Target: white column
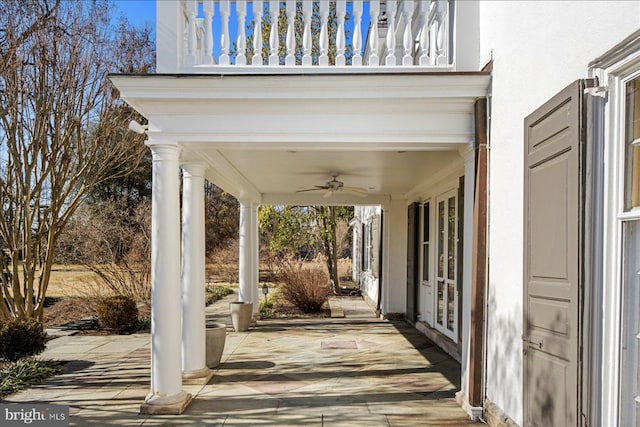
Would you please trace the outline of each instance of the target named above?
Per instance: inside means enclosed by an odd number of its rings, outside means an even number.
[[[471,293],[473,242],[473,216],[475,184],[475,153],[473,143],[469,143],[465,148],[460,150],[460,153],[464,159],[465,165],[464,194],[463,252],[462,291],[462,325],[460,325],[462,332],[461,375],[461,391],[465,397],[465,404],[468,406],[466,402],[469,390],[469,380],[468,376],[469,368],[469,336],[471,325]]]
[[[200,164],[183,164],[183,171],[182,236],[182,374],[185,379],[205,377],[210,374],[210,370],[206,367],[205,346],[205,231],[204,208],[204,178],[205,166]]]
[[[148,407],[181,405],[191,399],[182,389],[181,362],[181,328],[180,315],[181,307],[180,274],[180,223],[179,200],[179,149],[177,145],[160,143],[150,143],[153,159],[152,185],[151,274],[152,287],[151,292],[151,391],[140,411],[154,411]]]
[[[251,226],[251,203],[247,201],[240,201],[239,248],[239,289],[238,300],[242,302],[253,302],[253,297],[251,291],[253,277],[252,270]]]
[[[252,277],[251,284],[252,282],[253,302],[254,304],[253,309],[254,315],[259,313],[259,301],[261,293],[258,287],[259,283],[259,239],[258,216],[258,204],[252,204],[250,214],[251,212],[251,234],[252,264],[251,270],[252,272]]]

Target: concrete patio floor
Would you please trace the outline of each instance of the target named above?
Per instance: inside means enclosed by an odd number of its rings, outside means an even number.
[[[139,415],[139,407],[149,390],[150,337],[147,333],[122,336],[96,336],[78,335],[62,336],[51,341],[43,357],[70,361],[65,367],[65,373],[49,380],[45,383],[6,398],[3,403],[36,402],[70,405],[71,425],[84,426],[118,425],[122,426],[201,425],[224,426],[413,426],[422,425],[445,426],[473,424],[453,398],[459,387],[459,365],[420,333],[405,323],[379,320],[360,298],[351,297],[339,299],[346,318],[264,320],[246,333],[237,333],[229,328],[222,362],[209,384],[204,386],[184,385],[185,390],[195,398],[184,414],[177,416]],[[232,295],[207,308],[208,318],[229,323],[228,305]]]

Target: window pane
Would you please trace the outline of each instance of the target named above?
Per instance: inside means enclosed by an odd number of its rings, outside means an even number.
[[[438,281],[437,286],[437,315],[436,319],[438,324],[443,325],[444,298],[444,286],[445,286],[443,281]]]
[[[640,221],[632,221],[624,224],[624,250],[623,255],[624,259],[623,284],[623,325],[621,357],[623,377],[621,381],[620,395],[621,399],[620,406],[620,425],[638,425],[639,419],[638,414],[640,408],[640,313],[638,309],[640,305]]]
[[[438,277],[444,277],[444,254],[445,232],[445,218],[444,220],[445,212],[444,201],[438,202],[438,272],[437,270]]]
[[[452,331],[454,330],[455,316],[455,306],[454,302],[455,298],[455,283],[448,283],[447,288],[448,286],[447,293],[447,328]]]
[[[429,243],[424,243],[423,246],[423,275],[422,280],[426,282],[430,281],[429,280]]]
[[[424,204],[423,209],[423,242],[429,242],[430,226],[430,205],[428,202]]]
[[[448,198],[448,243],[447,247],[448,251],[447,258],[448,256],[448,280],[455,280],[455,255],[456,243],[455,239],[456,229],[456,216],[455,197]]]
[[[422,280],[428,283],[429,279],[430,270],[429,267],[429,253],[430,217],[430,203],[428,202],[423,204],[423,227],[422,268]]]
[[[628,83],[626,89],[626,109],[625,113],[626,119],[626,151],[625,155],[626,159],[625,176],[625,209],[630,209],[636,207],[640,207],[640,77]]]

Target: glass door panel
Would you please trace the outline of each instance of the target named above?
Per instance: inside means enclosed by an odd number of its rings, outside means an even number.
[[[457,264],[457,192],[453,191],[440,197],[437,202],[437,263],[436,279],[437,283],[436,302],[436,328],[451,339],[456,339],[457,329],[457,284],[456,280],[457,274],[456,268]]]
[[[442,326],[444,321],[443,317],[444,315],[444,290],[445,292],[444,282],[439,280],[438,282],[437,299],[436,305],[437,307],[437,313],[436,320],[437,324]]]
[[[637,425],[640,421],[640,351],[640,314],[638,310],[640,306],[640,220],[623,223],[624,243],[623,261],[624,265],[623,296],[622,348],[621,355],[622,368],[620,394],[621,400],[620,425]]]

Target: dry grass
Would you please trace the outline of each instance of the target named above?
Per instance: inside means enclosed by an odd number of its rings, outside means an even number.
[[[52,270],[47,296],[50,303],[45,309],[45,322],[47,326],[59,325],[94,315],[95,297],[108,295],[103,286],[98,286],[99,280],[97,275],[82,265],[55,265]],[[206,278],[208,283],[233,287],[237,287],[238,264],[233,255],[238,248],[233,248],[208,259],[206,270],[207,274]],[[279,295],[274,307],[280,316],[293,317],[303,316],[302,311],[286,300],[283,296]],[[351,276],[351,260],[342,258],[339,262],[339,276],[344,279]],[[320,269],[326,272],[326,265],[321,257],[313,261],[305,262],[302,269],[306,271]],[[264,281],[269,276],[266,271],[261,270],[261,280]],[[326,315],[327,310],[322,310],[319,315]],[[148,306],[141,309],[148,311]]]
[[[51,273],[51,277],[47,291],[47,296],[52,298],[67,297],[83,297],[88,295],[93,289],[98,280],[98,276],[83,266],[77,265],[54,265]]]

